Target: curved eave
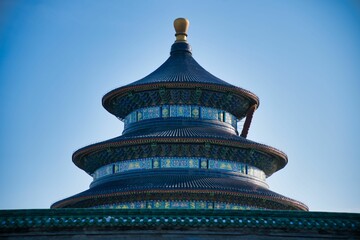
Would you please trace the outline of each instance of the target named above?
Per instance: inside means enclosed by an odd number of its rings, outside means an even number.
[[[160,89],[160,88],[185,89],[191,89],[198,88],[215,91],[224,92],[229,92],[235,95],[239,95],[248,99],[252,103],[249,105],[255,105],[259,106],[260,102],[259,98],[253,93],[247,90],[235,86],[229,85],[230,86],[210,83],[185,82],[158,82],[156,83],[152,83],[136,85],[127,85],[113,90],[104,95],[102,99],[102,104],[105,109],[110,113],[115,115],[115,111],[114,111],[111,103],[114,98],[125,97],[131,92],[139,92]],[[241,118],[243,116],[236,116],[237,118]],[[123,118],[126,116],[117,116]]]
[[[288,160],[287,155],[283,152],[275,148],[262,144],[249,141],[247,143],[232,140],[209,138],[204,137],[202,138],[176,137],[145,137],[147,138],[134,139],[130,139],[115,141],[108,141],[90,145],[80,149],[75,152],[72,157],[74,164],[80,168],[84,169],[81,159],[87,155],[98,151],[102,151],[109,148],[114,147],[125,147],[135,145],[150,144],[155,142],[158,143],[198,143],[207,143],[211,144],[228,146],[232,147],[253,149],[261,152],[269,154],[282,160],[282,164],[278,166],[277,171],[283,168],[287,164]],[[270,176],[272,173],[267,175]]]
[[[141,191],[148,195],[148,194],[169,193],[188,193],[205,194],[218,195],[239,196],[246,197],[252,199],[258,199],[276,202],[282,204],[286,206],[290,206],[296,210],[309,211],[308,207],[304,204],[300,202],[283,196],[279,197],[270,196],[254,194],[250,193],[241,193],[234,191],[212,190],[200,190],[196,189],[196,190],[189,189],[179,190],[180,189],[172,190],[161,190],[156,189],[152,190],[147,190]],[[137,192],[135,191],[131,191],[129,192],[119,192],[103,194],[83,196],[78,196],[76,195],[59,201],[52,204],[51,208],[63,208],[76,203],[88,200],[115,197],[123,195],[134,194]]]

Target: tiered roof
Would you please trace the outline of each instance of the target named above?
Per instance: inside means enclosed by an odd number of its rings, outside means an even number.
[[[202,207],[215,208],[231,208],[301,210],[307,210],[307,206],[297,201],[270,191],[262,176],[270,176],[287,164],[287,155],[272,147],[245,139],[251,121],[252,115],[259,105],[259,99],[255,94],[230,84],[214,76],[201,67],[192,57],[191,48],[186,40],[188,23],[187,19],[176,19],[175,24],[177,41],[172,45],[170,56],[167,61],[156,70],[144,78],[110,92],[103,97],[103,106],[111,113],[125,122],[125,128],[122,136],[81,148],[73,154],[73,161],[79,168],[96,177],[88,190],[53,204],[52,208],[124,206],[132,208],[145,207],[173,208],[177,206],[192,208]],[[167,113],[180,108],[185,108],[205,113],[210,110],[211,116],[193,115],[182,112],[174,115]],[[246,117],[243,134],[239,136],[236,122]],[[141,115],[152,111],[151,117]],[[166,115],[162,114],[163,109],[167,111]]]

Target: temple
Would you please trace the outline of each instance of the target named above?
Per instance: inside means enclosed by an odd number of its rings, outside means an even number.
[[[187,31],[189,23],[185,18],[175,19],[176,40],[171,49],[169,58],[156,70],[144,78],[105,94],[102,103],[106,110],[124,122],[124,130],[121,136],[79,149],[73,155],[73,163],[92,176],[93,180],[89,189],[55,203],[48,209],[0,210],[0,238],[16,240],[23,239],[51,239],[55,240],[74,239],[200,239],[212,240],[238,239],[360,239],[360,214],[350,213],[311,212],[303,203],[270,191],[265,179],[287,165],[287,156],[275,148],[248,140],[247,136],[255,110],[259,107],[259,99],[255,94],[230,84],[214,76],[201,67],[193,58],[191,48],[187,41]]]
[[[266,179],[286,165],[288,160],[286,154],[272,147],[251,141],[246,138],[254,111],[259,107],[259,98],[249,91],[232,85],[212,75],[198,64],[192,56],[192,51],[187,39],[188,19],[178,18],[174,23],[176,40],[171,47],[170,56],[160,67],[146,77],[125,86],[113,90],[105,95],[102,100],[104,108],[119,119],[124,122],[124,130],[121,136],[79,149],[73,155],[73,162],[80,168],[92,176],[94,180],[88,190],[52,204],[52,208],[114,208],[137,209],[180,209],[253,210],[257,209],[276,210],[308,210],[307,206],[300,202],[281,195],[269,190]],[[238,128],[238,122],[244,120],[242,131]]]

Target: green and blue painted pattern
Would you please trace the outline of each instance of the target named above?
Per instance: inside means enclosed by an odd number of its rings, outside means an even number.
[[[124,122],[124,127],[125,129],[132,123],[138,122],[143,120],[159,118],[178,117],[199,119],[214,120],[219,120],[217,121],[228,123],[236,129],[237,127],[237,120],[235,116],[225,111],[219,109],[207,107],[192,105],[161,105],[163,106],[150,107],[138,109],[132,112],[125,117]]]
[[[244,205],[228,203],[202,201],[154,201],[150,200],[148,201],[141,201],[131,202],[119,203],[109,204],[97,206],[94,208],[99,208],[122,209],[204,209],[225,210],[254,210],[262,208],[257,208]]]
[[[156,157],[154,158],[148,158],[115,162],[115,163],[106,165],[96,170],[92,175],[95,180],[99,178],[113,174],[134,170],[141,170],[163,168],[196,168],[217,170],[230,171],[247,175],[254,177],[262,181],[265,181],[266,177],[265,173],[261,170],[257,168],[250,165],[238,162],[223,160],[202,158],[190,157]]]

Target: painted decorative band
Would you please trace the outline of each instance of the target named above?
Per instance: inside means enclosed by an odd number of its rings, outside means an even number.
[[[247,164],[232,161],[224,160],[202,158],[190,157],[156,157],[152,158],[146,158],[133,160],[121,161],[114,163],[106,165],[96,170],[92,175],[95,180],[108,175],[134,170],[140,170],[162,168],[191,168],[212,169],[217,170],[230,171],[243,174],[252,176],[257,178],[262,181],[265,181],[266,177],[264,172],[257,168]]]
[[[256,210],[263,209],[256,207],[238,204],[226,203],[220,202],[198,201],[163,201],[150,200],[146,201],[139,201],[133,202],[117,203],[102,205],[97,206],[93,208],[120,209],[204,209],[225,210]]]
[[[142,108],[132,112],[125,117],[124,122],[124,129],[126,129],[131,123],[138,122],[143,120],[159,118],[178,117],[186,118],[201,119],[212,120],[216,120],[227,123],[237,129],[237,120],[235,116],[225,111],[219,109],[207,107],[191,105],[164,105],[152,107]]]

